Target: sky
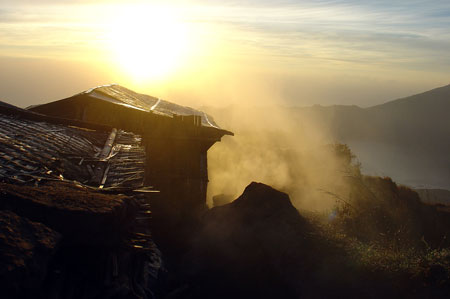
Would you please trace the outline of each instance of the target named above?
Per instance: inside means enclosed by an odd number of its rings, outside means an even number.
[[[193,106],[208,105],[222,106],[233,105],[275,105],[302,106],[318,104],[323,105],[356,105],[367,107],[441,86],[450,84],[450,1],[394,1],[318,0],[292,1],[260,0],[232,1],[62,1],[0,0],[0,99],[21,107],[61,99],[96,86],[114,82],[138,91],[179,103]]]

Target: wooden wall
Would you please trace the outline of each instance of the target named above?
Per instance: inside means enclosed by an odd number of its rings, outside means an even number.
[[[44,114],[78,120],[107,125],[140,134],[143,138],[143,143],[146,149],[146,163],[145,184],[153,186],[161,191],[161,197],[181,209],[188,210],[198,207],[203,208],[206,203],[206,191],[208,182],[207,167],[207,151],[222,135],[212,128],[201,127],[201,120],[199,116],[174,116],[173,118],[159,115],[92,98],[85,94],[81,94],[71,98],[36,107],[33,110]]]

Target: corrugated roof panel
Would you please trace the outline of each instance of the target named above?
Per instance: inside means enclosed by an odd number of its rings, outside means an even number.
[[[102,86],[95,89],[93,91],[101,92],[114,99],[135,107],[146,111],[150,111],[150,109],[158,100],[158,98],[152,97],[147,95],[139,94],[121,86],[117,85],[111,85],[109,86]]]
[[[102,175],[106,180],[104,187],[117,187],[138,188],[142,186],[144,180],[145,152],[139,136],[119,130],[114,145],[114,149],[107,159],[99,160],[99,155],[109,135],[109,132],[89,130],[44,122],[46,117],[42,115],[42,121],[36,121],[22,118],[19,114],[15,115],[10,111],[4,114],[0,110],[0,181],[16,183],[36,183],[42,180],[54,180],[65,179],[74,180],[87,185],[99,186],[93,179],[93,173],[99,162],[107,165],[108,172]],[[17,112],[28,113],[24,110],[16,108]]]
[[[5,173],[0,176],[4,181],[16,181],[25,182],[34,181],[45,178],[49,179],[61,176],[82,182],[88,179],[89,175],[88,171],[79,166],[78,162],[84,157],[94,156],[99,149],[97,140],[98,136],[93,134],[90,139],[86,137],[86,132],[81,133],[77,129],[41,122],[36,122],[28,120],[15,118],[12,116],[0,115],[0,146],[2,154],[0,156],[0,167]]]
[[[109,162],[110,166],[108,176],[106,180],[105,187],[130,187],[137,188],[142,186],[143,184],[145,168],[145,153],[144,149],[141,145],[141,138],[137,135],[120,130],[116,137],[114,147],[110,156],[112,156]]]
[[[209,127],[220,128],[214,121],[212,117],[201,111],[189,107],[183,106],[150,96],[144,94],[140,94],[119,85],[108,85],[106,86],[101,86],[90,90],[86,92],[91,96],[100,99],[118,104],[124,103],[129,107],[142,110],[149,112],[153,112],[171,117],[174,115],[180,115],[185,116],[196,115],[201,117],[203,126]]]

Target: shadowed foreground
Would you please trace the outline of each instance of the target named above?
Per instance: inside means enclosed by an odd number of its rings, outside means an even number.
[[[251,183],[240,197],[229,204],[211,209],[204,216],[202,225],[193,242],[192,249],[185,255],[179,275],[180,285],[174,288],[167,298],[325,298],[335,297],[366,298],[422,297],[426,296],[445,297],[449,292],[448,270],[441,266],[429,266],[422,260],[422,267],[417,271],[388,264],[394,260],[380,258],[375,255],[367,260],[368,255],[363,252],[364,244],[350,237],[342,237],[338,230],[318,221],[311,221],[300,215],[291,203],[288,195],[261,183]],[[373,246],[372,252],[389,253],[384,249],[378,249]],[[358,252],[357,245],[361,246]]]

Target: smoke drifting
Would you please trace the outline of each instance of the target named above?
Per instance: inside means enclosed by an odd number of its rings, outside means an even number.
[[[345,178],[349,173],[349,155],[344,154],[334,145],[330,134],[311,116],[306,119],[295,119],[288,108],[257,108],[229,107],[221,109],[209,109],[209,111],[223,127],[231,130],[235,133],[235,137],[227,137],[210,149],[208,158],[210,180],[208,192],[208,205],[213,206],[212,196],[221,194],[230,195],[230,198],[236,198],[251,181],[258,181],[272,186],[289,194],[296,208],[317,211],[329,210],[334,206],[336,199],[334,195],[346,197],[347,188]]]

